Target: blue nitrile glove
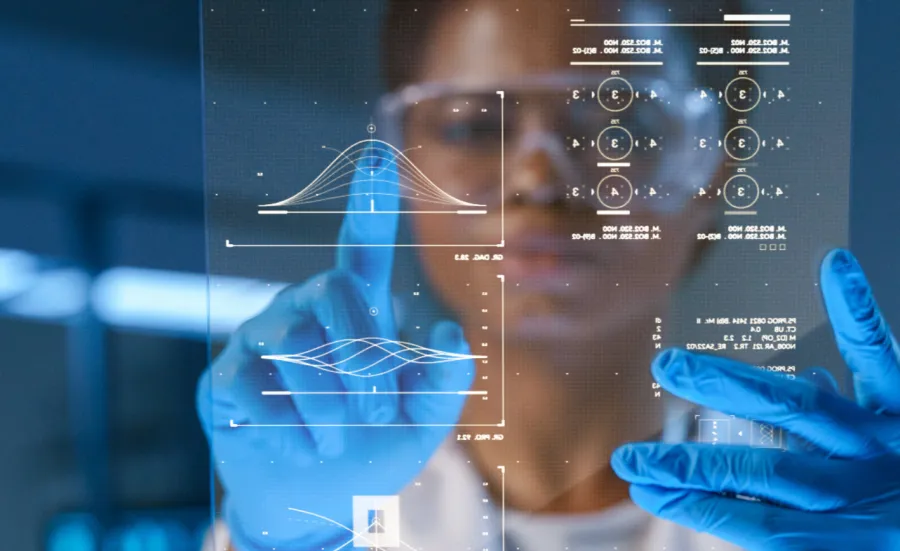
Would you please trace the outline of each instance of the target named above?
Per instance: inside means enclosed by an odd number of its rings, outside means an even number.
[[[873,300],[872,293],[857,262],[847,251],[837,250],[827,256],[821,270],[821,288],[840,351],[854,377],[858,404],[843,398],[831,390],[802,379],[792,381],[737,362],[672,350],[659,356],[651,369],[661,385],[673,394],[718,411],[782,427],[813,446],[807,453],[746,447],[694,444],[630,444],[617,449],[611,463],[618,475],[632,484],[631,495],[636,504],[654,514],[702,532],[707,532],[752,551],[888,551],[900,548],[900,361],[897,344]]]
[[[356,170],[349,191],[348,211],[340,232],[337,268],[281,292],[264,312],[243,325],[199,381],[198,410],[226,496],[224,513],[237,551],[335,548],[353,539],[353,496],[394,496],[418,474],[458,420],[468,390],[476,371],[460,327],[452,322],[440,322],[431,330],[431,342],[422,344],[441,353],[397,340],[390,289],[399,208],[396,156],[384,145],[373,141],[348,170]],[[266,391],[293,392],[280,395],[262,395]]]

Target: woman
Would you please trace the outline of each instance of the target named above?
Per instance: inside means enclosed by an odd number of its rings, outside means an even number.
[[[596,549],[693,551],[731,548],[727,543],[653,519],[629,501],[629,486],[612,471],[609,457],[625,442],[684,438],[694,418],[676,402],[656,399],[649,365],[655,352],[652,338],[669,310],[674,290],[705,256],[696,235],[715,227],[718,202],[695,198],[720,180],[720,156],[698,153],[685,159],[677,135],[697,126],[723,132],[726,114],[689,108],[687,92],[702,84],[675,53],[664,69],[628,73],[634,82],[655,82],[677,108],[649,104],[628,124],[669,140],[664,152],[635,150],[633,179],[639,183],[627,224],[661,228],[662,241],[576,242],[572,234],[597,233],[603,222],[590,192],[597,180],[597,158],[574,145],[613,122],[609,110],[559,101],[561,91],[574,100],[583,82],[595,83],[602,73],[571,73],[573,15],[599,21],[645,21],[663,17],[655,2],[589,2],[555,18],[542,0],[469,0],[462,2],[419,2],[394,0],[386,16],[384,66],[391,91],[382,113],[396,140],[410,148],[407,159],[452,196],[486,207],[489,214],[459,223],[458,218],[412,214],[411,233],[418,242],[494,243],[504,217],[503,259],[492,266],[459,260],[453,248],[419,248],[419,261],[435,296],[458,321],[435,324],[428,347],[445,353],[478,355],[462,335],[490,350],[505,350],[506,377],[477,370],[477,363],[437,365],[424,375],[408,366],[361,383],[347,374],[297,370],[288,362],[260,358],[317,348],[342,339],[378,338],[393,342],[405,328],[394,318],[390,288],[395,258],[392,248],[359,246],[388,243],[397,231],[397,220],[349,214],[342,228],[337,269],[283,292],[268,310],[241,328],[200,385],[200,409],[226,493],[224,516],[235,549],[338,549],[350,545],[382,548],[567,550]],[[474,378],[491,397],[506,392],[504,427],[451,431],[453,425],[479,425],[497,413],[496,401],[432,394],[471,386]],[[505,310],[476,311],[462,281],[480,289],[495,288],[498,273],[506,275]],[[365,158],[397,175],[399,159],[392,150],[374,147]],[[399,529],[389,500],[354,506],[355,497],[400,495]],[[503,432],[503,441],[457,442],[454,433]],[[686,44],[684,54],[708,36],[666,34],[667,47]],[[260,390],[318,391],[262,401]],[[335,364],[358,366],[365,355],[354,357],[337,350]],[[504,120],[497,119],[499,90],[505,91]],[[296,425],[288,428],[244,427],[253,424]],[[383,392],[367,396],[368,384]]]

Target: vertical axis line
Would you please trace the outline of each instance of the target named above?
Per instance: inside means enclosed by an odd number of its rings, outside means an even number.
[[[501,199],[501,245],[505,246],[505,91],[497,91],[501,98]]]
[[[498,467],[501,471],[501,551],[506,551],[506,519],[505,515],[506,511],[505,492],[505,466]]]
[[[499,275],[501,282],[501,425],[505,427],[505,416],[506,412],[505,407],[506,398],[505,393],[505,275]]]

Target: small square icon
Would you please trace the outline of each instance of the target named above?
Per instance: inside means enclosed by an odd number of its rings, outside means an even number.
[[[771,251],[775,251],[777,248],[776,244],[770,244],[769,246],[769,250]]]
[[[779,244],[779,250],[781,251],[785,251],[786,249],[786,244]]]
[[[391,549],[400,547],[400,513],[398,496],[353,496],[353,529],[354,533],[353,548],[364,548]]]
[[[759,248],[761,251],[765,251],[766,249],[766,244],[761,244],[760,243]]]

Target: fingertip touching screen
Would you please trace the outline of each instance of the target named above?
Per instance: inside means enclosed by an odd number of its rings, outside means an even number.
[[[848,243],[853,14],[850,0],[767,1],[387,0],[380,2],[285,0],[203,0],[203,22],[210,366],[201,383],[197,407],[211,447],[217,551],[383,549],[430,551],[731,549],[724,542],[661,524],[635,506],[610,464],[612,451],[630,441],[661,441],[788,450],[793,435],[764,411],[735,398],[730,386],[764,379],[776,389],[803,377],[835,379],[845,387],[822,296],[820,276]]]

